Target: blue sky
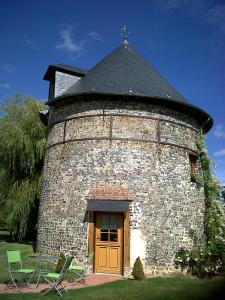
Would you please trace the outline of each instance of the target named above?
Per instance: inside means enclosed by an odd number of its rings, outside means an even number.
[[[207,145],[209,154],[216,164],[216,173],[221,182],[225,184],[225,39],[225,0],[156,0],[122,1],[84,0],[80,1],[72,0],[35,0],[6,1],[2,0],[0,14],[0,36],[1,40],[0,53],[0,103],[4,101],[5,96],[18,92],[31,95],[42,100],[47,100],[48,90],[48,83],[41,80],[49,64],[64,63],[87,69],[93,66],[122,42],[120,30],[123,25],[127,24],[130,32],[129,41],[136,51],[152,65],[179,91],[193,104],[198,106],[208,112],[214,118],[214,127],[207,136]]]

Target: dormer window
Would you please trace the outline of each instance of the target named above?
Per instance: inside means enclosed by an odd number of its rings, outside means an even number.
[[[60,96],[66,91],[72,87],[75,83],[87,74],[87,71],[67,65],[63,64],[58,64],[54,65],[49,66],[47,71],[44,76],[44,80],[46,80],[50,82],[49,87],[49,100],[51,100],[56,97]]]
[[[50,81],[49,86],[49,98],[47,99],[53,99],[55,95],[55,79],[54,81]]]

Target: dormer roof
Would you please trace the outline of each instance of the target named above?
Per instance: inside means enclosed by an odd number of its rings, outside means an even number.
[[[87,70],[82,69],[75,67],[74,67],[70,65],[59,63],[60,64],[49,65],[49,66],[43,78],[44,80],[51,81],[52,79],[52,77],[55,73],[55,71],[60,71],[64,73],[76,76],[82,77],[86,75],[87,74]]]

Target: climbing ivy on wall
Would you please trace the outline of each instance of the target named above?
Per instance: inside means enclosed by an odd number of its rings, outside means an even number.
[[[225,210],[224,203],[221,199],[221,189],[213,171],[214,167],[214,163],[209,158],[205,146],[205,141],[202,132],[197,133],[197,144],[198,160],[201,166],[202,175],[205,198],[205,209],[204,228],[205,238],[198,237],[195,231],[191,230],[190,235],[193,241],[193,246],[192,250],[180,249],[176,255],[175,262],[176,266],[187,270],[187,272],[200,277],[211,276],[225,271]]]
[[[220,193],[221,193],[219,184],[217,178],[213,175],[214,164],[209,158],[205,146],[205,142],[203,134],[200,131],[197,136],[197,144],[198,158],[200,162],[202,170],[203,181],[204,185],[205,203],[205,225],[204,223],[205,234],[207,242],[213,242],[217,236],[218,237],[225,238],[225,212],[223,203],[220,199]]]

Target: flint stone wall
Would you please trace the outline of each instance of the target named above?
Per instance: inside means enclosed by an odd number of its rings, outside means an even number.
[[[191,248],[192,242],[188,233],[191,228],[203,236],[204,197],[203,188],[191,182],[189,156],[190,151],[196,151],[196,130],[200,127],[195,119],[183,113],[157,105],[141,102],[131,101],[127,102],[104,99],[105,100],[79,101],[54,108],[51,112],[42,181],[38,231],[38,250],[43,253],[58,254],[60,250],[72,253],[78,260],[83,261],[87,251],[88,233],[87,204],[85,197],[92,186],[108,184],[124,185],[137,196],[130,206],[131,258],[131,267],[139,252],[144,263],[146,271],[164,267],[168,269],[174,267],[174,255],[181,246]]]

